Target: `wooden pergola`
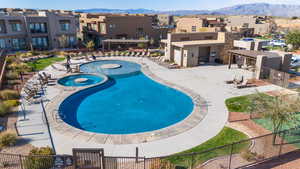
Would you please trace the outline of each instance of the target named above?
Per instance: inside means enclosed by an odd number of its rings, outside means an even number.
[[[231,50],[227,51],[229,52],[229,62],[228,69],[231,69],[232,61],[233,63],[233,58],[236,56],[241,56],[249,60],[254,60],[252,61],[256,62],[257,56],[261,55],[266,56],[272,56],[277,54],[274,53],[261,51],[249,50]]]
[[[141,44],[139,43],[149,44],[150,41],[148,40],[132,39],[105,39],[107,40],[102,40],[102,48],[103,52],[105,49],[105,45],[107,44],[108,46],[109,51],[111,48],[111,44]]]

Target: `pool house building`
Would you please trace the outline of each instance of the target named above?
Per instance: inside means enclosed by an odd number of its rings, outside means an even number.
[[[233,41],[240,38],[240,34],[236,33],[218,32],[199,32],[195,33],[169,33],[167,39],[161,41],[164,47],[165,51],[165,60],[176,63],[180,66],[185,67],[192,67],[200,65],[204,63],[228,63],[228,53],[227,51],[233,48]]]

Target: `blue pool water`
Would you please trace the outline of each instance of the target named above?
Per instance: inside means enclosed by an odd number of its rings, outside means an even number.
[[[86,89],[70,96],[61,104],[59,109],[61,117],[65,122],[77,128],[88,131],[97,133],[114,134],[129,134],[145,132],[161,129],[179,122],[186,118],[193,110],[194,105],[192,99],[188,96],[181,92],[158,83],[149,78],[141,72],[123,76],[117,76],[111,79],[105,84]]]
[[[58,83],[64,86],[69,86],[75,87],[86,86],[95,84],[99,83],[104,80],[104,78],[99,76],[87,74],[79,74],[77,75],[73,75],[64,77],[58,80]],[[74,80],[78,79],[80,78],[84,78],[87,79],[86,81],[79,83]]]

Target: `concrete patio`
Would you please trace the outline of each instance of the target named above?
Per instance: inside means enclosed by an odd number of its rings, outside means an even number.
[[[252,73],[244,70],[236,69],[232,69],[228,70],[226,65],[209,65],[192,68],[172,70],[163,67],[145,58],[123,57],[106,57],[100,59],[121,59],[136,62],[148,67],[149,70],[158,77],[170,83],[187,88],[198,94],[208,102],[208,112],[204,119],[197,125],[193,128],[177,135],[163,139],[151,142],[135,144],[117,145],[109,144],[100,144],[87,137],[80,132],[75,136],[70,137],[67,133],[63,134],[53,129],[53,124],[50,124],[56,150],[58,154],[71,154],[73,148],[105,148],[105,155],[114,156],[135,156],[135,147],[139,147],[139,155],[149,157],[168,155],[188,149],[198,145],[208,140],[218,134],[226,124],[228,117],[228,113],[224,102],[227,98],[249,94],[253,93],[257,90],[261,92],[279,90],[283,88],[274,85],[270,85],[253,88],[238,89],[233,85],[224,84],[226,80],[232,80],[235,75],[242,75],[246,78],[252,77]],[[50,140],[44,120],[40,104],[34,104],[30,105],[26,104],[25,107],[27,111],[27,120],[23,121],[23,115],[21,112],[17,126],[19,132],[24,138],[29,140],[35,146],[50,146]],[[46,100],[45,104],[49,104],[64,91],[54,86],[48,86],[44,98]],[[49,66],[45,71],[56,77],[62,76],[64,72],[56,70]],[[83,62],[81,61],[71,61],[74,62]]]

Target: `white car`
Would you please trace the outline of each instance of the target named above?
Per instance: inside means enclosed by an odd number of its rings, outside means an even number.
[[[300,67],[300,55],[293,55],[291,63],[291,68],[296,68]]]
[[[284,40],[271,40],[269,43],[270,46],[275,46],[286,47],[287,46]]]

